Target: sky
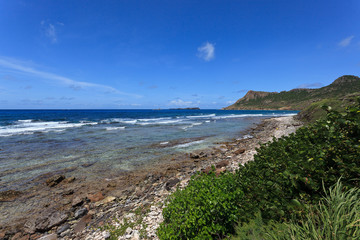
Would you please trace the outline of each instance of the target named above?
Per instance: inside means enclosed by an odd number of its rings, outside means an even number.
[[[342,75],[360,75],[360,0],[354,0],[236,0],[201,1],[191,0],[144,1],[130,0],[68,1],[28,0],[0,0],[0,109],[147,109],[193,107],[216,109],[228,106],[245,95],[248,90],[267,91],[281,91],[296,88],[316,88],[328,85]]]

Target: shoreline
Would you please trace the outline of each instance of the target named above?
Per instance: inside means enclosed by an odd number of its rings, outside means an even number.
[[[161,212],[166,197],[178,187],[185,187],[193,174],[198,171],[208,171],[212,164],[216,167],[216,171],[219,175],[222,171],[234,171],[238,165],[252,160],[259,142],[264,143],[272,139],[272,136],[279,137],[293,132],[302,125],[291,116],[265,119],[255,126],[243,132],[249,138],[237,139],[219,144],[212,148],[185,154],[176,154],[170,159],[142,169],[124,173],[102,182],[98,182],[92,186],[87,186],[81,183],[81,179],[67,178],[62,180],[42,193],[49,201],[42,210],[32,213],[30,219],[21,218],[17,224],[0,229],[0,239],[15,235],[19,238],[34,239],[47,234],[60,239],[106,239],[108,231],[100,231],[99,227],[112,225],[119,226],[126,218],[128,222],[136,221],[141,214],[143,226],[136,226],[126,229],[123,239],[134,239],[141,234],[151,239],[156,239],[156,229],[162,220]],[[15,196],[12,202],[29,200],[38,194],[34,188],[33,192],[19,197]],[[139,214],[131,213],[136,209],[141,209]],[[120,219],[120,223],[112,220],[114,218]]]

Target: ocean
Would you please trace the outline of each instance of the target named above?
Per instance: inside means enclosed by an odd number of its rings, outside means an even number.
[[[264,118],[295,115],[297,111],[284,111],[242,110],[234,111],[212,110],[0,110],[0,191],[11,190],[24,190],[38,183],[34,180],[48,173],[60,173],[66,175],[75,175],[94,180],[114,176],[124,171],[128,171],[160,161],[167,161],[174,155],[210,147],[219,142],[243,137],[242,132],[254,124],[258,123]]]

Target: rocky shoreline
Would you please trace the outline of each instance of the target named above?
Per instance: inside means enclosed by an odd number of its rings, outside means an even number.
[[[116,176],[89,185],[74,177],[65,178],[62,174],[42,179],[43,183],[25,193],[21,193],[16,191],[4,193],[0,196],[0,201],[15,204],[24,201],[33,201],[33,206],[37,204],[36,199],[43,198],[49,199],[41,206],[37,206],[37,212],[30,211],[7,226],[0,226],[0,239],[40,239],[44,240],[61,239],[106,239],[110,236],[109,231],[116,228],[120,239],[157,239],[156,230],[162,220],[162,209],[168,195],[175,191],[177,187],[184,188],[192,176],[198,171],[209,172],[212,165],[216,167],[216,174],[226,171],[234,171],[238,166],[252,160],[259,144],[271,141],[273,137],[279,137],[290,134],[303,124],[290,117],[280,117],[278,118],[266,119],[256,126],[247,131],[243,138],[234,140],[229,142],[219,143],[216,147],[205,150],[183,155],[175,155],[169,160],[160,162],[151,167],[130,172],[125,172],[120,176]]]

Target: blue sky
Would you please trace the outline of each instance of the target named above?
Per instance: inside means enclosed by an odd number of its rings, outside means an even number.
[[[185,107],[222,108],[234,102],[249,90],[276,91],[288,90],[299,87],[318,87],[328,85],[339,76],[347,74],[360,75],[360,0],[296,1],[280,0],[197,1],[193,0],[143,1],[130,0],[122,1],[38,1],[0,0],[0,109],[93,108],[162,108]]]

